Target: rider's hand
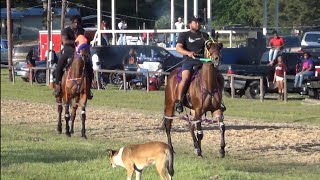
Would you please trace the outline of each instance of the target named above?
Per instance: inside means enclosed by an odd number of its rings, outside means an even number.
[[[192,58],[194,58],[194,54],[196,53],[192,52],[188,52],[187,55],[188,56]]]

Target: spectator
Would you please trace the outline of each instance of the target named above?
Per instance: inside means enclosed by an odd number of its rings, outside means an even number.
[[[182,30],[184,26],[184,22],[183,24],[182,19],[183,18],[179,17],[177,22],[175,22],[175,29],[180,30]],[[179,33],[176,33],[177,39],[179,37]]]
[[[102,33],[102,37],[104,38],[106,45],[109,45],[109,42],[108,37],[106,33]],[[103,19],[101,26],[101,30],[107,30],[108,29],[105,21]]]
[[[121,33],[117,44],[120,45],[126,45],[126,38],[125,34],[123,34]],[[118,23],[118,28],[121,30],[126,30],[127,28],[127,24],[125,20],[123,19],[124,20],[120,20],[122,21]]]
[[[137,65],[137,55],[134,49],[132,47],[131,49],[130,47],[129,54],[124,56],[123,60],[123,64],[124,66],[127,65]]]
[[[305,52],[304,55],[304,60],[302,64],[302,70],[298,73],[296,74],[295,78],[294,87],[296,88],[298,84],[298,87],[301,87],[304,79],[304,77],[310,77],[314,76],[315,70],[314,62],[313,61],[309,52]]]
[[[28,66],[35,67],[36,66],[35,61],[36,59],[34,49],[33,47],[32,49],[30,49],[26,57],[26,59]]]
[[[101,69],[101,66],[99,58],[96,52],[95,54],[93,54],[92,58],[93,70],[96,71]],[[94,73],[94,80],[93,80],[94,82],[92,83],[95,89],[96,87],[97,89],[97,83],[100,83],[99,79],[100,79],[99,71],[98,73]],[[101,89],[101,84],[99,84],[100,86]]]
[[[278,35],[277,31],[273,31],[273,35],[274,37],[270,40],[269,44],[271,48],[269,52],[269,63],[272,65],[274,61],[275,61],[278,54],[281,49],[284,45],[284,41],[282,37],[278,36]]]
[[[52,60],[51,58],[51,63],[52,65],[57,64],[58,60],[58,58],[55,51],[54,50],[55,49],[52,49],[51,51],[50,49]],[[48,60],[47,56],[48,52],[48,50],[46,50],[45,55],[45,60],[47,61]],[[52,48],[53,48],[54,48],[54,44],[53,43]]]
[[[279,98],[277,99],[282,101],[284,98],[284,80],[283,82],[285,75],[286,77],[286,72],[287,70],[286,66],[283,62],[283,60],[282,56],[278,56],[277,61],[278,59],[277,65],[276,63],[274,78],[273,82],[275,85],[275,81],[277,83]]]

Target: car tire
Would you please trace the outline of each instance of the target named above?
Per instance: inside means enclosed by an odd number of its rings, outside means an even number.
[[[260,97],[260,82],[258,81],[254,81],[252,82],[251,82],[245,91],[245,96],[249,99],[259,99]],[[264,86],[264,92],[263,96],[265,95],[266,89]]]
[[[109,78],[109,82],[114,85],[120,85],[122,82],[122,75],[118,73],[110,73]]]
[[[46,72],[44,71],[37,71],[35,75],[35,81],[40,84],[46,83]]]

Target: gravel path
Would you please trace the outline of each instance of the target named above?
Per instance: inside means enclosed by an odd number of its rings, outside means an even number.
[[[320,127],[314,126],[293,125],[285,123],[264,123],[242,119],[226,117],[225,122],[227,126],[226,137],[226,145],[227,156],[231,156],[237,159],[248,160],[257,158],[268,159],[268,161],[277,161],[302,163],[311,164],[320,163]],[[130,142],[130,138],[140,141],[158,140],[166,142],[166,136],[165,132],[159,129],[161,118],[160,114],[147,114],[139,113],[126,109],[118,109],[88,106],[87,111],[87,138],[100,136],[109,139],[117,139]],[[46,104],[9,100],[1,100],[1,124],[45,124],[52,125],[52,129],[56,130],[57,118],[56,106]],[[175,120],[172,131],[173,145],[178,144],[186,147],[193,151],[192,140],[185,121]],[[203,147],[204,155],[209,152],[218,152],[220,135],[216,125],[203,124],[205,130],[204,133]],[[80,131],[81,125],[78,116],[75,125],[75,136],[80,136]],[[64,120],[63,123],[63,132],[65,125]],[[41,106],[41,113],[39,110]]]

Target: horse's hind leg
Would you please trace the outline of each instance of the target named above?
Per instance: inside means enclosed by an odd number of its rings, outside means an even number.
[[[66,128],[66,135],[70,137],[71,137],[70,131],[68,130],[70,130],[69,123],[70,118],[69,109],[69,104],[66,104],[65,107],[65,114]]]
[[[168,99],[165,104],[165,108],[164,113],[165,117],[163,119],[163,125],[165,128],[167,136],[168,143],[171,148],[173,149],[173,147],[171,139],[171,131],[173,118],[170,119],[169,117],[173,117],[174,113],[174,100],[172,99]],[[167,117],[169,118],[166,118]]]
[[[60,135],[62,132],[62,118],[61,118],[63,107],[62,109],[61,99],[59,100],[57,100],[58,115],[58,121],[57,130]]]
[[[77,105],[76,105],[72,107],[71,118],[71,125],[70,134],[73,134],[74,132],[74,123],[76,116],[76,111],[78,107]]]
[[[220,109],[218,110],[213,113],[219,124],[220,134],[221,134],[220,149],[219,151],[220,155],[221,158],[225,157],[225,125],[223,121],[223,114],[221,110]]]
[[[86,107],[84,104],[81,109],[82,109],[81,114],[82,125],[81,136],[82,137],[86,139],[87,139],[85,126],[86,116]]]

